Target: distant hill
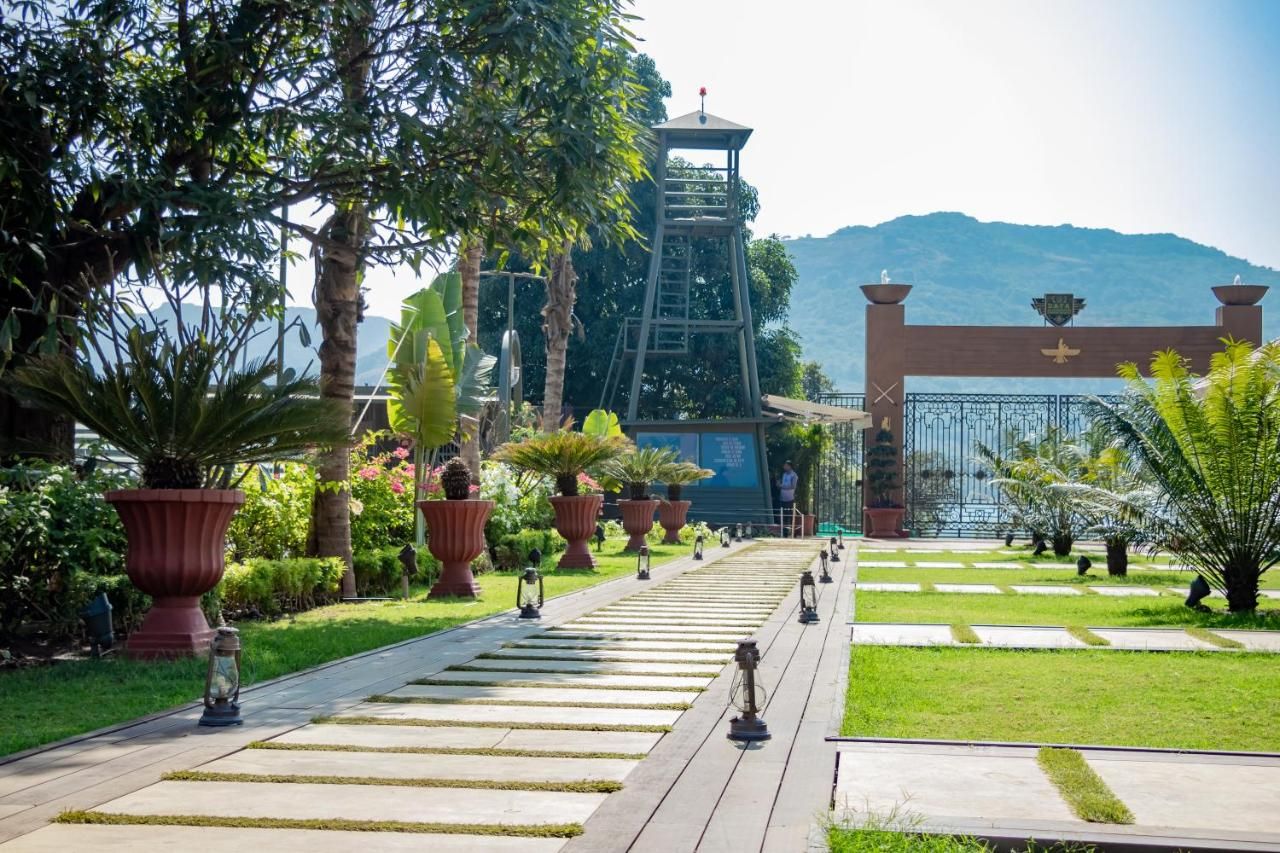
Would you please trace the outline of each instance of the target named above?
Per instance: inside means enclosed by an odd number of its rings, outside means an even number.
[[[785,241],[800,275],[791,300],[790,324],[802,337],[806,358],[818,360],[842,392],[863,390],[865,299],[857,286],[878,281],[886,268],[892,280],[915,285],[905,304],[908,324],[1024,325],[1042,322],[1030,306],[1031,298],[1047,292],[1071,292],[1088,300],[1075,324],[1083,326],[1211,324],[1217,303],[1208,288],[1240,276],[1245,282],[1280,287],[1280,273],[1172,234],[1129,235],[1103,229],[982,222],[960,213],[936,213],[920,216],[906,216],[872,227],[850,226],[821,239],[809,237]],[[1099,390],[1094,383],[1055,381],[923,380],[912,380],[910,390],[1006,390],[1013,393]],[[1263,301],[1266,333],[1270,339],[1280,332],[1280,302],[1274,294]]]

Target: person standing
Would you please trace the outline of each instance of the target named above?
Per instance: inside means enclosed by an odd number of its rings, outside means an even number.
[[[794,470],[792,464],[789,460],[783,463],[783,471],[779,483],[779,501],[781,516],[781,534],[786,535],[789,527],[794,536],[794,520],[795,496],[799,481],[798,475]]]

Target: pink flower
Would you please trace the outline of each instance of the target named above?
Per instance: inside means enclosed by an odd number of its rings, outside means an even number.
[[[469,492],[474,495],[480,491],[480,487],[474,483],[469,486]]]
[[[393,451],[393,455],[397,458],[402,460],[407,459],[410,455],[410,451],[406,448],[402,447],[398,447]]]
[[[415,466],[412,464],[406,464],[401,469],[406,476],[412,478],[415,472]]]
[[[378,469],[367,465],[359,470],[358,475],[365,480],[369,481],[377,479],[379,475]]]
[[[579,473],[578,478],[578,485],[585,487],[591,491],[601,491],[601,487],[600,484],[588,475],[584,473]]]
[[[396,494],[402,494],[405,490],[404,484],[397,480],[393,480],[390,484],[391,491]]]

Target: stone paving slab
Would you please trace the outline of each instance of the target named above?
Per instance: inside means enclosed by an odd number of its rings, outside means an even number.
[[[543,674],[547,671],[574,673],[692,675],[717,671],[724,663],[673,663],[604,661],[570,659],[566,656],[560,659],[552,660],[538,660],[511,658],[477,658],[467,664],[468,668]]]
[[[1093,633],[1110,641],[1111,648],[1129,650],[1178,651],[1222,651],[1219,647],[1197,640],[1182,630],[1094,628],[1090,628]]]
[[[486,700],[526,703],[588,704],[592,705],[619,704],[641,706],[690,703],[697,695],[688,691],[581,689],[553,687],[525,687],[432,685],[408,684],[388,694],[396,697],[438,699],[443,701]]]
[[[873,561],[859,560],[858,566],[868,568],[906,568],[908,564],[904,561]]]
[[[569,638],[571,639],[531,639],[518,642],[515,647],[529,649],[583,648],[590,649],[649,650],[670,651],[674,650],[735,652],[736,643],[684,640],[659,641],[637,640],[626,640],[604,641]]]
[[[653,610],[642,608],[622,608],[615,610],[600,611],[595,618],[605,621],[645,621],[717,625],[722,624],[736,625],[741,624],[759,625],[768,614],[761,611],[748,611],[744,610],[714,613],[702,611],[695,607],[690,607],[682,610]]]
[[[855,623],[852,628],[852,640],[854,644],[919,646],[955,644],[949,626],[945,625],[882,623]]]
[[[1025,568],[1025,564],[1017,561],[1007,561],[1003,562],[976,562],[971,564],[973,568],[998,570],[1013,569],[1020,569]]]
[[[706,677],[579,673],[533,673],[525,671],[492,671],[488,670],[468,671],[449,670],[433,674],[429,678],[434,682],[482,682],[492,684],[517,682],[549,687],[563,686],[570,687],[589,685],[607,688],[611,687],[661,689],[702,688],[710,680]]]
[[[492,780],[569,782],[583,780],[622,781],[639,762],[634,760],[587,758],[529,757],[495,756],[252,749],[238,752],[197,768],[202,772],[268,775],[361,777],[392,779]]]
[[[190,815],[231,817],[303,819],[335,819],[486,824],[499,823],[534,825],[584,822],[606,797],[600,794],[507,790],[439,788],[428,790],[416,787],[218,782],[161,782],[96,807],[101,812],[136,815]]]
[[[747,617],[677,617],[629,616],[602,614],[598,616],[583,617],[568,624],[573,625],[595,625],[600,624],[673,626],[678,628],[684,626],[701,630],[713,630],[723,628],[744,628],[753,629],[759,627],[763,620]]]
[[[680,613],[693,612],[710,615],[722,615],[726,613],[736,615],[745,612],[759,613],[766,616],[773,611],[775,605],[768,603],[746,603],[694,602],[682,597],[677,599],[662,601],[654,601],[643,599],[629,599],[614,605],[595,611],[600,613],[641,610],[648,612],[675,612]]]
[[[1184,596],[1189,595],[1189,586],[1187,587],[1167,587],[1166,589],[1171,592]],[[1210,592],[1208,597],[1212,599],[1224,600],[1225,596],[1220,592],[1216,590]]]
[[[969,594],[993,594],[997,595],[1002,594],[1000,589],[997,586],[988,584],[963,584],[939,583],[934,585],[937,592]]]
[[[633,662],[686,663],[699,663],[720,666],[732,659],[732,651],[711,652],[690,650],[664,651],[623,649],[615,646],[607,649],[541,649],[522,647],[499,649],[489,654],[496,656],[492,660],[514,659],[527,660],[547,660],[553,656],[557,660]]]
[[[544,730],[438,726],[310,724],[273,738],[273,742],[310,745],[338,744],[355,748],[438,748],[555,750],[578,752],[646,753],[661,739],[662,733],[637,732]]]
[[[637,620],[633,623],[616,620],[601,622],[576,620],[552,630],[557,634],[575,631],[582,633],[602,633],[625,632],[674,634],[684,636],[686,632],[696,632],[696,636],[726,636],[734,638],[749,636],[759,625],[713,625],[703,624],[687,626],[669,623],[655,623],[651,621]]]
[[[273,853],[348,853],[359,850],[363,853],[418,853],[428,846],[433,853],[556,853],[564,844],[564,839],[442,834],[424,835],[415,833],[288,830],[171,826],[109,826],[51,825],[0,846],[7,853],[76,853],[93,850],[97,853],[138,853],[142,851],[182,850],[269,850]]]
[[[971,626],[984,645],[988,646],[1010,648],[1086,648],[1088,645],[1077,639],[1061,628],[1048,627],[996,626]]]
[[[556,724],[569,724],[635,726],[671,725],[679,717],[680,711],[626,708],[531,707],[446,704],[417,704],[365,703],[353,707],[346,716],[374,717],[383,720],[428,720],[464,724],[471,723],[494,723],[545,724],[552,728]]]
[[[920,583],[896,583],[874,582],[864,582],[858,581],[855,585],[859,591],[882,592],[920,592]]]
[[[1214,629],[1214,633],[1229,639],[1235,640],[1242,643],[1247,650],[1254,651],[1280,652],[1280,632],[1271,631],[1267,632],[1244,630],[1222,630]]]
[[[1090,586],[1089,588],[1099,595],[1110,597],[1156,597],[1161,594],[1153,588],[1137,586]]]
[[[636,640],[644,642],[663,641],[686,641],[702,643],[719,643],[728,640],[732,641],[752,635],[750,631],[743,631],[706,633],[696,628],[690,629],[696,633],[688,633],[667,631],[657,632],[652,631],[619,629],[603,630],[596,628],[563,629],[558,628],[548,632],[554,638],[603,637],[605,641],[625,641]]]
[[[1031,565],[1036,568],[1045,569],[1077,570],[1076,563],[1060,562],[1032,562]]]
[[[917,568],[942,569],[958,569],[967,567],[968,563],[941,561],[930,561],[914,560],[913,565]]]
[[[1079,596],[1083,594],[1078,588],[1067,586],[1043,585],[1012,585],[1009,587],[1020,594],[1039,595],[1058,595]]]

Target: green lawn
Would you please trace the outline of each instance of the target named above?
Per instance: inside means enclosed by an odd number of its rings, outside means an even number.
[[[895,550],[887,553],[882,549],[872,549],[875,553],[868,553],[866,549],[859,549],[860,559],[868,561],[905,561],[909,563],[917,561],[966,562],[1013,562],[1074,563],[1081,554],[1087,555],[1095,565],[1105,571],[1105,553],[1101,544],[1074,550],[1068,557],[1057,557],[1050,551],[1035,557],[1029,548],[1018,547],[981,551],[956,551],[944,550],[933,552]],[[1164,553],[1153,557],[1144,554],[1130,553],[1130,567],[1137,567],[1143,565],[1168,565],[1171,559]]]
[[[204,661],[144,662],[112,656],[103,659],[60,662],[47,666],[0,673],[0,756],[176,706],[196,698],[204,686]],[[238,623],[244,644],[244,684],[263,681],[371,649],[429,634],[513,608],[515,596],[515,573],[495,573],[480,577],[483,594],[479,599],[426,600],[426,588],[415,589],[410,600],[324,607],[273,622],[255,621]],[[546,596],[560,595],[635,572],[635,556],[621,554],[625,537],[605,542],[597,571],[554,572],[555,554],[544,559]],[[650,546],[651,564],[656,566],[691,552],[689,546]]]
[[[1123,654],[1107,651],[1023,651],[974,648],[910,648],[854,646],[842,733],[852,736],[1125,745],[1131,746],[1266,751],[1280,750],[1280,727],[1272,723],[1280,717],[1280,668],[1274,655],[1212,652]]]
[[[976,839],[943,835],[926,835],[879,829],[857,829],[842,827],[831,827],[828,832],[828,843],[831,853],[995,853],[996,848]],[[1092,853],[1096,848],[1084,845],[1057,845],[1050,847],[1042,847],[1030,841],[1025,848],[1019,848],[1018,853]]]
[[[996,584],[1044,584],[1089,586],[1132,585],[1151,586],[1162,590],[1169,587],[1187,588],[1194,575],[1188,571],[1144,571],[1141,566],[1132,566],[1127,576],[1114,577],[1107,575],[1105,566],[1095,565],[1086,576],[1078,576],[1074,570],[1026,568],[996,569],[963,568],[959,569],[906,567],[898,568],[858,567],[858,580],[868,582],[989,583]],[[1266,572],[1260,578],[1260,587],[1270,589],[1280,588],[1280,572]]]
[[[1109,597],[1100,595],[1054,596],[1023,594],[995,595],[935,592],[859,592],[856,598],[855,614],[857,622],[881,622],[998,624],[1107,627],[1201,626],[1209,628],[1280,629],[1280,602],[1263,598],[1256,616],[1235,616],[1228,614],[1222,599],[1207,599],[1212,612],[1203,614],[1185,607],[1181,596],[1143,597]]]

